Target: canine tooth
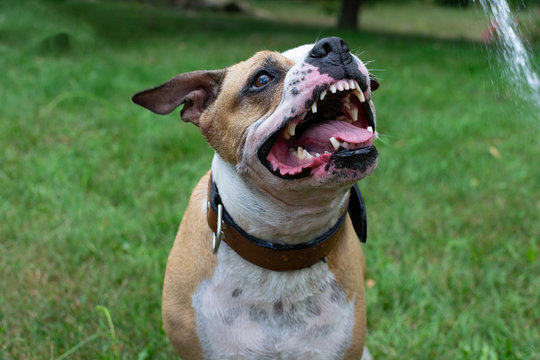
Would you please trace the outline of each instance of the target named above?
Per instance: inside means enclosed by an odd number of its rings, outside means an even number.
[[[302,147],[298,147],[296,153],[296,155],[299,159],[303,160],[305,158],[304,149]]]
[[[288,129],[288,128],[284,130],[286,131],[283,131],[282,136],[284,139],[289,140],[291,136]]]
[[[311,109],[312,111],[312,113],[316,113],[317,111],[317,102],[314,102]]]
[[[349,149],[350,145],[348,142],[344,142],[340,144],[342,145],[341,146],[346,149]]]
[[[358,109],[357,107],[353,107],[349,112],[350,115],[353,121],[353,122],[358,120]]]
[[[354,90],[354,93],[362,104],[363,103],[365,102],[365,98],[363,92],[361,91],[356,90],[355,92]]]
[[[356,80],[353,80],[354,85],[355,83],[355,88],[359,90],[360,92],[361,90],[361,88]]]
[[[303,151],[304,153],[304,158],[307,159],[312,159],[313,157],[308,151],[304,149]]]
[[[330,137],[329,140],[336,151],[337,149],[338,151],[338,149],[340,145],[339,141],[334,137]]]
[[[296,122],[291,122],[288,127],[288,133],[290,136],[294,136],[295,135],[295,131],[297,124]]]
[[[334,94],[336,93],[337,89],[335,85],[331,85],[329,89],[330,89],[330,91]]]
[[[337,88],[340,92],[344,90],[343,84],[344,83],[340,82],[337,84]]]
[[[300,121],[301,121],[306,117],[307,113],[306,111],[305,114],[304,112],[301,116],[300,114]]]
[[[370,126],[366,129],[370,132],[373,133],[373,127]]]
[[[350,88],[351,90],[356,88],[355,83],[357,83],[353,80],[350,80],[349,82]]]
[[[327,91],[325,90],[321,93],[320,98],[320,100],[323,100],[325,97],[327,93]]]

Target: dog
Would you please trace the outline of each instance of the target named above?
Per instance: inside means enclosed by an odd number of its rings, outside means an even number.
[[[371,173],[377,164],[375,112],[370,93],[380,86],[361,61],[351,53],[345,41],[337,37],[330,37],[283,52],[261,51],[244,61],[221,70],[197,71],[180,74],[161,85],[135,94],[132,101],[158,114],[168,114],[182,104],[181,119],[197,126],[215,152],[210,171],[202,177],[193,192],[168,259],[163,288],[162,311],[164,330],[181,359],[369,359],[369,352],[365,349],[366,319],[364,284],[365,263],[359,239],[365,242],[366,234],[365,208],[356,182]]]

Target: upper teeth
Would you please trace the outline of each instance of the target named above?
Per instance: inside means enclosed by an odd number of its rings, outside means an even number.
[[[356,89],[353,91],[353,95],[354,93],[362,104],[363,103],[365,102],[365,98],[363,92]]]
[[[285,129],[282,134],[282,138],[283,137],[288,140],[289,139],[293,136],[295,135],[296,128],[299,122],[300,121],[302,120],[304,116],[301,116],[299,120],[291,121],[287,127]]]
[[[324,99],[328,93],[328,89],[333,95],[338,91],[344,91],[351,90],[351,93],[363,104],[366,100],[364,94],[360,86],[356,80],[339,80],[329,86],[327,90],[324,90],[311,106],[311,110],[314,114],[318,112],[318,101]],[[349,116],[343,115],[337,118],[337,120],[352,122],[358,121],[358,107],[355,103],[351,102],[350,95],[347,95],[343,100],[343,105]],[[304,113],[294,120],[290,122],[283,132],[281,136],[288,140],[296,134],[296,127],[305,117],[307,113]],[[336,151],[340,146],[348,149],[349,145],[346,141],[341,143],[332,136],[329,140]],[[295,152],[300,159],[310,158],[314,157],[306,150],[300,147]],[[372,133],[374,132],[373,127],[369,126],[366,130]],[[320,155],[315,153],[315,156]]]
[[[328,89],[331,93],[335,94],[337,91],[341,91],[352,90],[361,103],[365,102],[365,98],[363,93],[359,85],[356,80],[342,80],[330,85]],[[312,106],[312,112],[315,113],[317,112],[317,99]],[[327,90],[324,90],[320,95],[320,100],[323,100],[327,94]]]

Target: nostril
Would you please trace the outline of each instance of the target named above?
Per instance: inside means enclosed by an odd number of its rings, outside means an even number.
[[[310,56],[316,58],[321,58],[326,56],[333,51],[331,44],[328,42],[319,41],[313,48],[310,53]]]
[[[342,39],[341,40],[341,45],[340,43],[342,51],[348,53],[350,50],[346,42]]]
[[[332,50],[331,44],[327,42],[328,43],[324,43],[323,46],[324,54],[326,55],[333,51]]]
[[[325,38],[320,40],[315,44],[310,53],[310,57],[315,58],[323,58],[333,53],[337,54],[348,53],[349,51],[349,47],[343,39],[336,37]]]

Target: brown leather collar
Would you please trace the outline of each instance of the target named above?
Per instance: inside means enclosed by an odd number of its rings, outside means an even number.
[[[215,236],[218,230],[218,207],[222,206],[221,234],[217,234],[239,255],[250,262],[264,268],[276,271],[287,271],[296,270],[308,267],[324,259],[337,244],[339,237],[339,231],[342,227],[347,213],[352,210],[360,212],[360,217],[352,217],[354,227],[362,242],[366,240],[366,221],[364,204],[357,186],[353,187],[347,208],[334,226],[325,233],[305,243],[294,245],[289,245],[265,241],[252,236],[241,229],[233,220],[224,208],[216,185],[210,175],[208,193],[207,221]]]

